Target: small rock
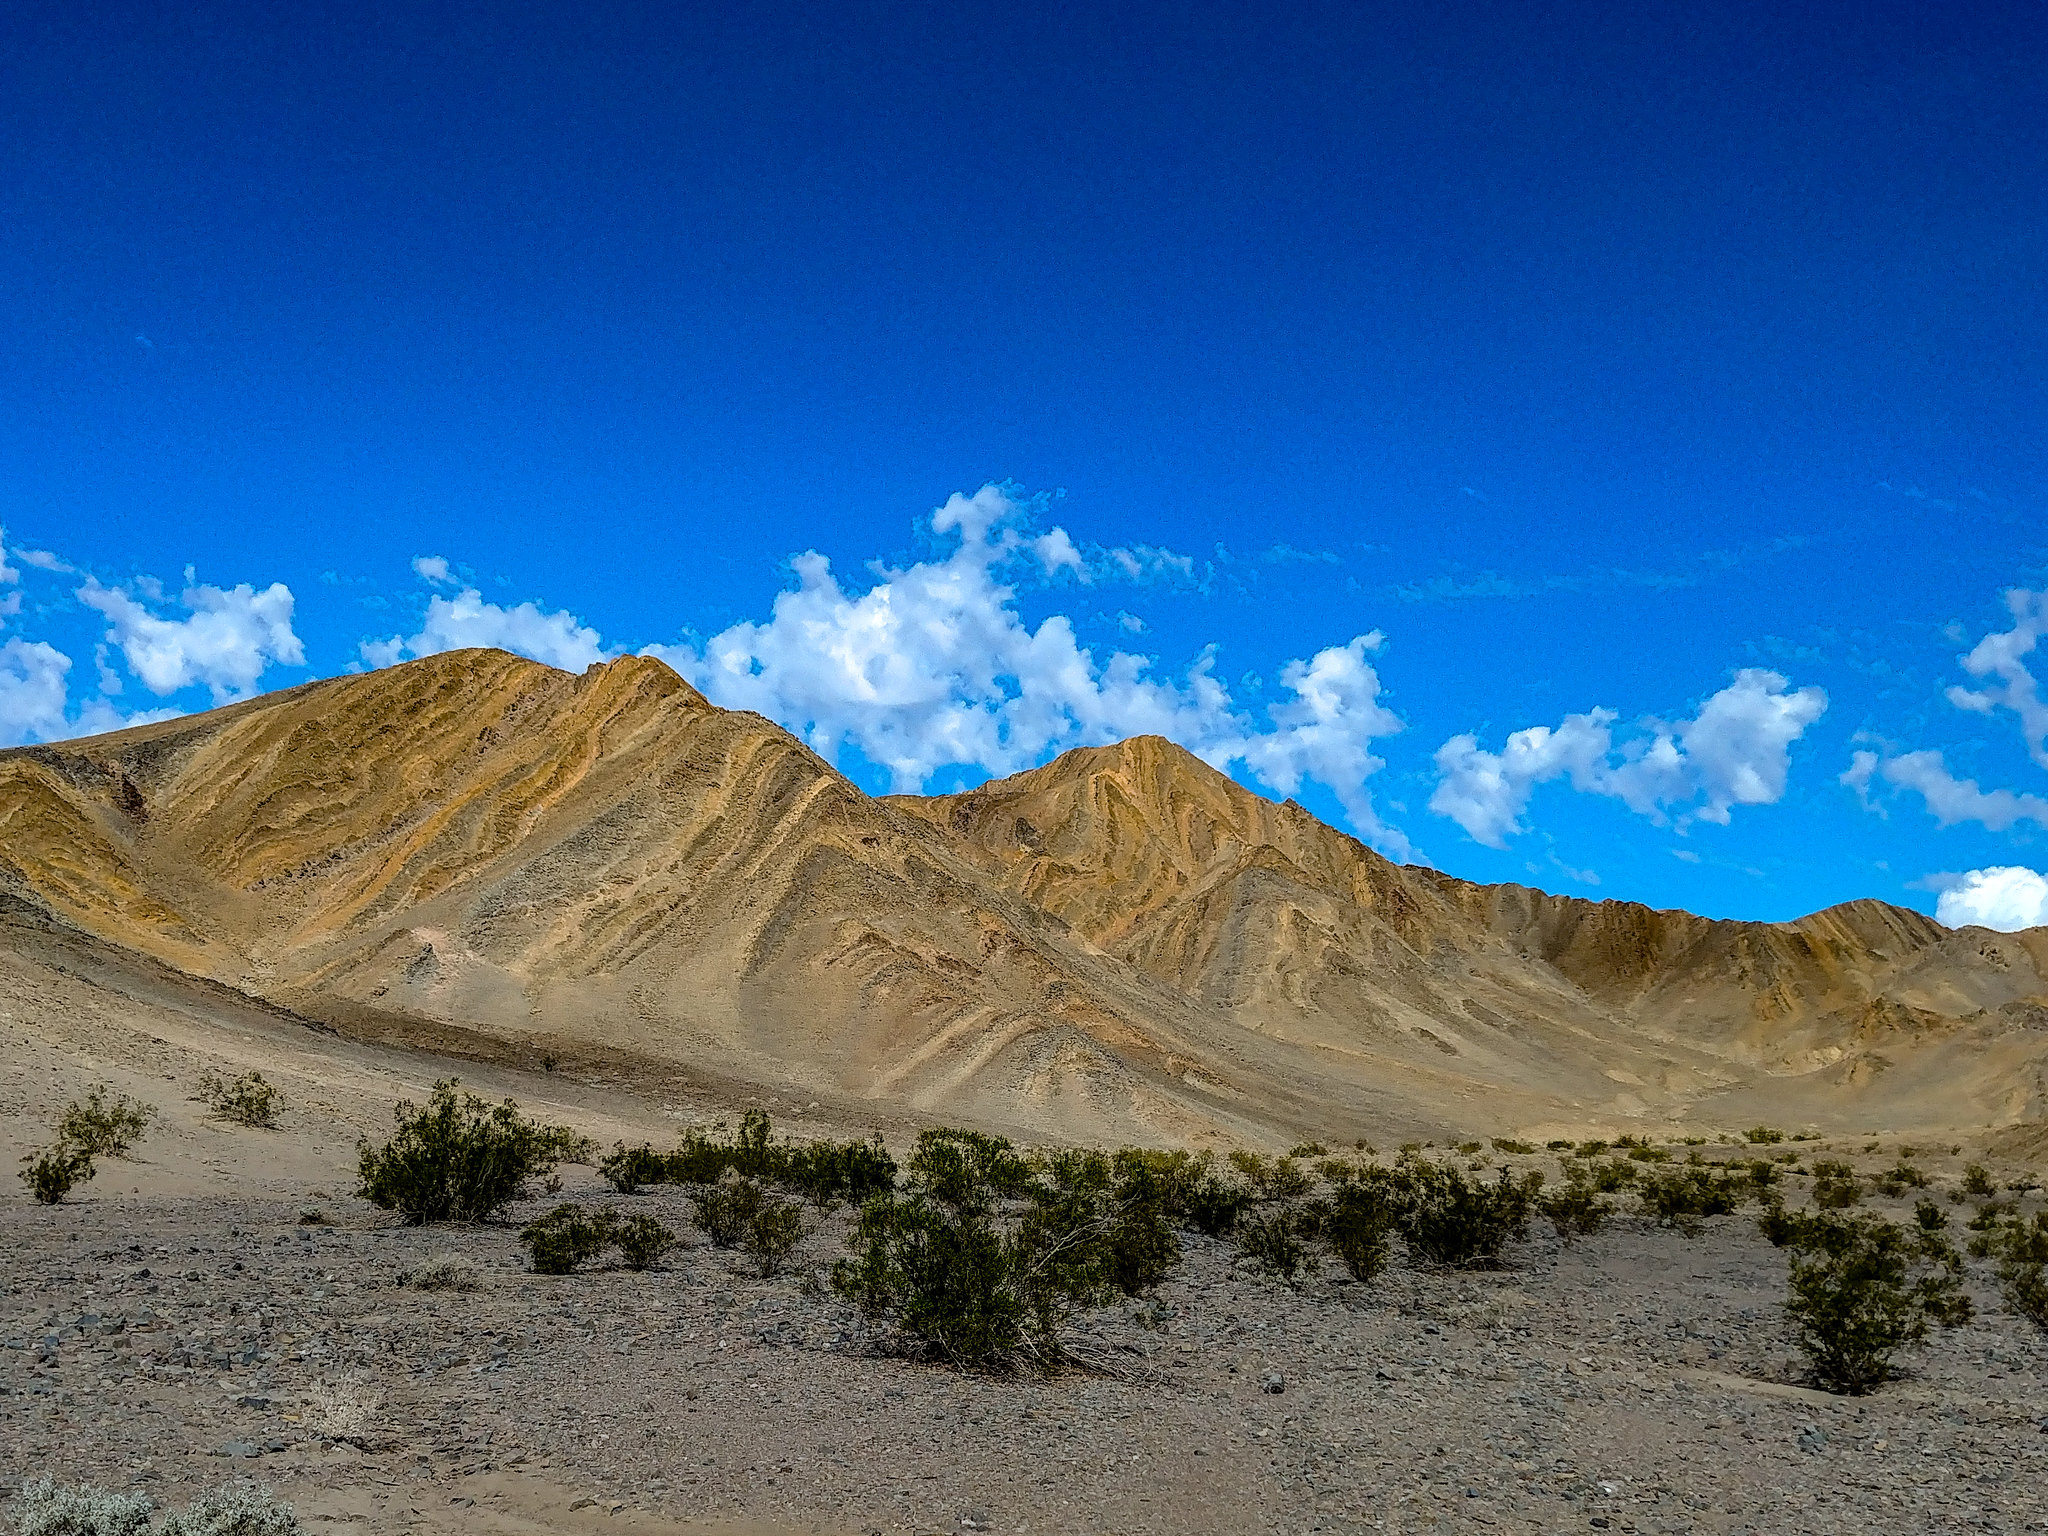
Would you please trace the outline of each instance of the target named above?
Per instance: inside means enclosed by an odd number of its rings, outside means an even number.
[[[1270,1394],[1279,1394],[1284,1393],[1286,1384],[1284,1376],[1278,1372],[1267,1372],[1262,1380],[1261,1387],[1264,1392]]]

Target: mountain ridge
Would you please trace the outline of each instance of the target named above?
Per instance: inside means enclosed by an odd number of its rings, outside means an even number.
[[[1257,796],[1161,737],[1090,747],[954,796],[869,796],[772,721],[719,708],[656,659],[624,657],[573,676],[501,652],[463,651],[308,684],[205,713],[92,738],[0,752],[0,891],[115,945],[343,1029],[460,1033],[515,1054],[543,1037],[759,1083],[1086,1137],[1258,1138],[1473,1125],[1536,1127],[1777,1115],[1997,1125],[2047,1117],[2048,932],[1947,931],[1921,914],[1866,899],[1769,925],[1472,882],[1391,861],[1297,806]]]

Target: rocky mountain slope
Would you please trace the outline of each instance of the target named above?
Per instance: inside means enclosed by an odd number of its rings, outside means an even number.
[[[959,796],[870,798],[770,721],[716,708],[658,661],[628,657],[573,677],[500,652],[466,651],[305,686],[194,717],[59,745],[0,752],[0,882],[7,951],[22,964],[87,943],[152,961],[361,1038],[638,1079],[712,1080],[817,1101],[972,1118],[1032,1134],[1181,1140],[1394,1137],[1453,1129],[1534,1134],[1649,1121],[1718,1129],[1766,1119],[1846,1129],[1995,1126],[2048,1118],[2048,933],[1951,932],[1912,912],[1864,901],[1773,926],[1471,884],[1387,861],[1298,808],[1265,801],[1156,737],[1086,751]]]

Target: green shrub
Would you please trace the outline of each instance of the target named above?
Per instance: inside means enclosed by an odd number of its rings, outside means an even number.
[[[1916,1202],[1914,1210],[1916,1224],[1921,1231],[1932,1234],[1944,1231],[1949,1226],[1949,1215],[1930,1199],[1922,1198]]]
[[[1293,1280],[1307,1254],[1296,1216],[1283,1207],[1248,1216],[1238,1223],[1238,1244],[1240,1252],[1256,1261],[1262,1270],[1284,1280]]]
[[[251,1071],[228,1082],[211,1073],[202,1076],[198,1086],[198,1098],[205,1102],[216,1116],[251,1128],[274,1128],[278,1094],[274,1086],[269,1084],[258,1071]]]
[[[777,1273],[788,1256],[800,1243],[805,1233],[802,1217],[796,1205],[786,1200],[768,1197],[757,1206],[747,1221],[740,1245],[755,1262],[759,1275],[768,1277]]]
[[[1510,1138],[1493,1138],[1490,1143],[1493,1150],[1511,1155],[1533,1155],[1538,1150],[1533,1144]]]
[[[1954,1327],[1969,1319],[1971,1306],[1961,1287],[1962,1260],[1939,1235],[1912,1231],[1875,1216],[1823,1212],[1797,1216],[1776,1205],[1766,1211],[1762,1227],[1769,1240],[1791,1250],[1786,1310],[1820,1387],[1852,1396],[1866,1393],[1892,1376],[1892,1355],[1901,1347],[1925,1339],[1929,1321]]]
[[[1402,1217],[1402,1205],[1382,1181],[1361,1179],[1338,1187],[1319,1223],[1322,1237],[1355,1280],[1368,1281],[1382,1273],[1388,1261],[1392,1237]]]
[[[598,1165],[599,1174],[621,1195],[634,1195],[642,1186],[669,1183],[669,1159],[645,1142],[634,1148],[620,1142]]]
[[[1663,1148],[1644,1146],[1636,1146],[1627,1153],[1630,1160],[1638,1163],[1655,1164],[1668,1162],[1671,1156],[1670,1152]]]
[[[1240,1148],[1230,1153],[1229,1160],[1250,1186],[1257,1200],[1269,1202],[1299,1198],[1311,1189],[1311,1179],[1290,1156],[1272,1160]]]
[[[1739,1209],[1749,1197],[1753,1186],[1745,1174],[1718,1170],[1703,1164],[1671,1169],[1649,1169],[1637,1182],[1636,1192],[1646,1214],[1653,1215],[1663,1227],[1676,1228],[1688,1236],[1698,1235],[1704,1217],[1729,1214]]]
[[[59,1139],[94,1157],[101,1155],[124,1156],[141,1137],[156,1114],[155,1108],[120,1094],[108,1099],[108,1088],[96,1084],[82,1101],[71,1101],[60,1114],[57,1128]]]
[[[1638,1179],[1640,1170],[1632,1163],[1619,1159],[1610,1159],[1605,1161],[1593,1161],[1583,1165],[1587,1181],[1596,1193],[1609,1194],[1631,1187]]]
[[[1761,1125],[1751,1128],[1743,1133],[1745,1139],[1752,1145],[1773,1145],[1781,1143],[1786,1139],[1784,1133],[1771,1127]]]
[[[1862,1191],[1853,1168],[1849,1164],[1839,1161],[1819,1160],[1812,1166],[1815,1180],[1812,1192],[1813,1203],[1822,1210],[1842,1210],[1861,1202]]]
[[[58,1204],[78,1183],[92,1179],[96,1171],[91,1155],[74,1144],[61,1140],[56,1144],[25,1157],[20,1176],[37,1202],[44,1204]]]
[[[1492,1182],[1468,1178],[1455,1167],[1415,1160],[1402,1163],[1397,1171],[1408,1187],[1400,1228],[1412,1260],[1455,1268],[1498,1268],[1507,1242],[1526,1237],[1529,1216],[1542,1182],[1540,1173],[1518,1178],[1502,1168]]]
[[[1169,1188],[1188,1164],[1167,1156],[1134,1151],[1115,1160],[1087,1151],[1025,1159],[1004,1139],[951,1129],[922,1133],[899,1191],[877,1195],[864,1204],[849,1242],[855,1254],[834,1266],[832,1285],[874,1318],[888,1322],[901,1344],[920,1353],[961,1366],[999,1369],[1026,1362],[1051,1370],[1067,1358],[1058,1331],[1075,1310],[1106,1303],[1124,1283],[1141,1286],[1159,1273]]]
[[[577,1148],[583,1140],[565,1127],[538,1124],[523,1117],[511,1099],[494,1106],[472,1094],[458,1094],[456,1080],[438,1081],[425,1109],[403,1101],[395,1109],[396,1134],[381,1147],[373,1147],[366,1138],[359,1143],[359,1195],[384,1209],[397,1210],[409,1225],[448,1220],[483,1221],[526,1192],[527,1180]]]
[[[1255,1200],[1251,1188],[1224,1177],[1216,1170],[1208,1153],[1175,1164],[1162,1174],[1168,1217],[1211,1238],[1229,1237]]]
[[[1292,1160],[1303,1160],[1328,1157],[1328,1149],[1319,1142],[1309,1141],[1297,1145],[1286,1156]]]
[[[1892,1168],[1872,1177],[1872,1184],[1887,1197],[1896,1198],[1904,1194],[1907,1189],[1925,1189],[1930,1181],[1924,1173],[1908,1162],[1902,1160]]]
[[[646,1270],[656,1264],[678,1241],[677,1234],[657,1219],[644,1213],[635,1213],[614,1218],[611,1234],[612,1243],[618,1248],[624,1267],[634,1270]]]
[[[588,1211],[572,1203],[561,1203],[523,1229],[519,1239],[529,1252],[534,1273],[565,1276],[612,1245],[616,1218],[607,1208]]]
[[[872,1140],[837,1142],[822,1139],[787,1149],[778,1181],[800,1193],[820,1208],[842,1201],[856,1205],[895,1188],[899,1168],[877,1134]]]
[[[739,1247],[767,1197],[759,1183],[736,1172],[729,1173],[693,1199],[693,1223],[707,1235],[715,1246],[728,1249]]]
[[[1546,1149],[1553,1152],[1570,1152],[1574,1145],[1569,1139],[1552,1139],[1546,1143]]]
[[[1987,1225],[1985,1236],[1971,1245],[1973,1254],[1995,1258],[2003,1298],[2010,1310],[2043,1328],[2048,1328],[2048,1212],[2036,1212],[2030,1224],[2009,1210]]]
[[[1989,1198],[1997,1193],[1996,1186],[1987,1169],[1981,1164],[1972,1162],[1965,1167],[1961,1188],[1965,1195],[1974,1198]]]
[[[1553,1226],[1559,1237],[1569,1242],[1578,1237],[1598,1233],[1612,1213],[1613,1203],[1602,1198],[1589,1182],[1581,1178],[1568,1180],[1564,1188],[1538,1197],[1537,1209]],[[1572,1172],[1579,1172],[1575,1164]]]

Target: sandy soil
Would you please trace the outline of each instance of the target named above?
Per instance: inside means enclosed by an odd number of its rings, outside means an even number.
[[[2048,1337],[2003,1311],[1978,1272],[1979,1320],[1906,1357],[1908,1376],[1860,1402],[1805,1390],[1779,1312],[1784,1260],[1738,1218],[1690,1241],[1632,1218],[1575,1247],[1533,1240],[1501,1274],[1457,1276],[1398,1269],[1367,1287],[1328,1271],[1290,1288],[1196,1239],[1151,1318],[1126,1307],[1081,1320],[1073,1342],[1102,1368],[1049,1380],[971,1378],[881,1355],[858,1317],[814,1283],[842,1247],[843,1215],[812,1234],[792,1272],[768,1281],[695,1240],[656,1273],[526,1274],[515,1232],[538,1198],[490,1227],[411,1231],[349,1196],[355,1136],[387,1125],[392,1100],[457,1067],[349,1044],[267,1017],[138,1010],[72,977],[9,978],[0,968],[0,1132],[15,1155],[43,1137],[59,1104],[96,1080],[157,1105],[161,1116],[131,1160],[110,1160],[69,1205],[41,1209],[10,1183],[0,1209],[0,1484],[46,1473],[141,1489],[174,1504],[226,1478],[258,1477],[297,1503],[311,1531],[1090,1532],[1392,1531],[1884,1532],[2048,1530]],[[460,1069],[470,1081],[600,1137],[664,1135],[722,1105],[642,1103],[617,1086]],[[286,1095],[278,1131],[222,1127],[187,1098],[200,1073],[261,1067]],[[466,1255],[484,1274],[476,1292],[421,1292],[398,1278],[436,1251]],[[681,1193],[663,1189],[630,1202],[686,1228]],[[567,1169],[567,1197],[618,1202],[586,1168]],[[1868,1168],[1898,1155],[1887,1141],[1841,1149]],[[1943,1149],[1919,1161],[1951,1186],[1962,1161]]]

